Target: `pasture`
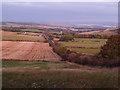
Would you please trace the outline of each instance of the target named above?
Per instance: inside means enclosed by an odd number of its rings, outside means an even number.
[[[42,33],[43,31],[42,30],[34,29],[19,29],[22,31],[29,32],[33,32]]]
[[[92,39],[88,38],[90,39],[80,38],[76,38],[74,39],[76,40],[67,42],[61,41],[59,42],[60,44],[66,47],[71,50],[83,53],[93,54],[97,54],[100,50],[100,47],[104,45],[106,43],[107,39]]]
[[[118,88],[118,68],[111,68],[113,69],[107,68],[96,68],[84,66],[78,66],[73,64],[69,64],[66,62],[47,62],[29,61],[9,61],[3,60],[3,75],[2,79],[3,77],[2,83],[3,81],[3,88]]]
[[[45,39],[41,36],[33,36],[31,35],[35,35],[35,33],[28,33],[28,35],[21,34],[15,33],[17,32],[12,32],[2,31],[2,40],[5,41],[23,41],[36,42],[45,42]],[[39,35],[41,35],[40,33]]]

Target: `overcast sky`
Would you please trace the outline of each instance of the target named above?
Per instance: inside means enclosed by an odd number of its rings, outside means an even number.
[[[85,24],[86,23],[96,24],[103,23],[117,23],[118,17],[118,11],[117,13],[118,7],[118,3],[116,2],[35,2],[37,3],[31,2],[23,2],[25,3],[19,2],[15,2],[17,3],[11,2],[5,2],[1,5],[3,5],[2,10],[2,17],[3,21],[20,22],[46,22],[55,23],[73,23],[77,24],[81,23]]]

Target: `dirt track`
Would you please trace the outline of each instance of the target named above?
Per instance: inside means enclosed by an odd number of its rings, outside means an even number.
[[[53,52],[51,46],[50,48],[48,43],[29,42],[21,42],[7,41],[3,41],[2,44],[3,45],[2,48],[2,59],[13,60],[40,60],[51,61],[49,60],[54,61],[62,59],[57,55],[57,54]]]

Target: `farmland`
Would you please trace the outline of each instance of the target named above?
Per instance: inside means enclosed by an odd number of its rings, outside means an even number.
[[[76,38],[74,39],[76,40],[67,42],[63,41],[60,41],[59,43],[71,50],[83,53],[96,54],[100,51],[100,47],[104,45],[106,43],[107,39],[92,39],[80,38]]]
[[[66,62],[51,62],[25,61],[9,61],[3,60],[3,88],[11,88],[9,87],[16,88],[118,88],[118,69],[116,68],[111,68],[113,69],[107,68],[96,68],[83,66],[79,66],[71,64],[69,64]]]
[[[51,46],[50,48],[48,43],[44,43],[30,42],[23,42],[7,41],[3,41],[2,44],[3,44],[2,51],[2,59],[13,60],[60,60],[60,57],[56,54],[53,52]]]
[[[42,30],[34,29],[21,29],[21,31],[28,32],[33,32],[42,33],[43,31]]]
[[[28,33],[28,35],[24,35],[24,34],[19,34],[15,32],[7,32],[7,31],[2,31],[2,39],[3,41],[29,41],[29,42],[44,42],[46,40],[44,38],[40,36],[32,36],[32,35],[35,35],[35,33]],[[33,34],[31,35],[31,34]],[[41,34],[40,34],[41,35]]]
[[[106,43],[107,39],[101,39],[95,38],[97,39],[89,38],[75,38],[75,40],[68,41],[68,42],[64,41],[60,41],[59,42],[60,38],[54,39],[54,40],[58,41],[58,47],[56,43],[55,49],[57,46],[57,48],[61,47],[61,45],[66,47],[71,50],[76,51],[74,52],[70,51],[66,53],[66,56],[64,53],[64,48],[56,49],[59,51],[65,56],[63,56],[54,51],[54,45],[50,47],[46,40],[50,40],[52,41],[53,40],[49,37],[55,34],[47,32],[42,32],[36,33],[37,31],[34,32],[34,29],[23,29],[23,31],[21,32],[13,32],[3,31],[3,35],[2,48],[2,72],[3,78],[2,76],[3,82],[3,88],[118,88],[118,67],[108,68],[100,66],[93,61],[98,59],[96,59],[90,58],[91,54],[96,54],[100,51],[100,47],[104,45]],[[74,62],[75,61],[82,61],[82,63],[83,64]],[[45,41],[43,36],[44,35],[48,37]],[[76,52],[78,52],[83,53],[88,53],[86,54],[80,54]],[[68,57],[68,59],[64,59],[64,57]],[[60,34],[58,34],[58,36],[63,36]],[[88,63],[87,64],[85,63],[84,65],[84,61]],[[61,44],[60,46],[59,43]],[[62,52],[63,49],[63,53]]]
[[[63,61],[60,61],[61,59],[57,54],[53,52],[51,46],[50,48],[48,43],[38,42],[28,42],[8,41],[2,41],[2,46],[3,44],[2,51],[2,69],[3,67],[2,73],[3,77],[2,78],[3,88],[49,88],[118,88],[118,68],[107,68],[91,67],[80,65],[75,64]],[[9,35],[14,35],[15,33],[10,32]],[[82,40],[76,39],[76,41],[78,40],[79,42]],[[85,40],[89,40],[87,39],[81,39],[85,41]],[[104,40],[100,42],[104,42]]]

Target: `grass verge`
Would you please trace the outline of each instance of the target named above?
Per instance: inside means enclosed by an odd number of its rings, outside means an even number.
[[[104,68],[100,69],[96,68],[84,67],[75,66],[64,62],[39,62],[31,61],[33,62],[25,61],[4,61],[3,59],[3,88],[118,88],[118,70],[113,68],[114,69]]]

